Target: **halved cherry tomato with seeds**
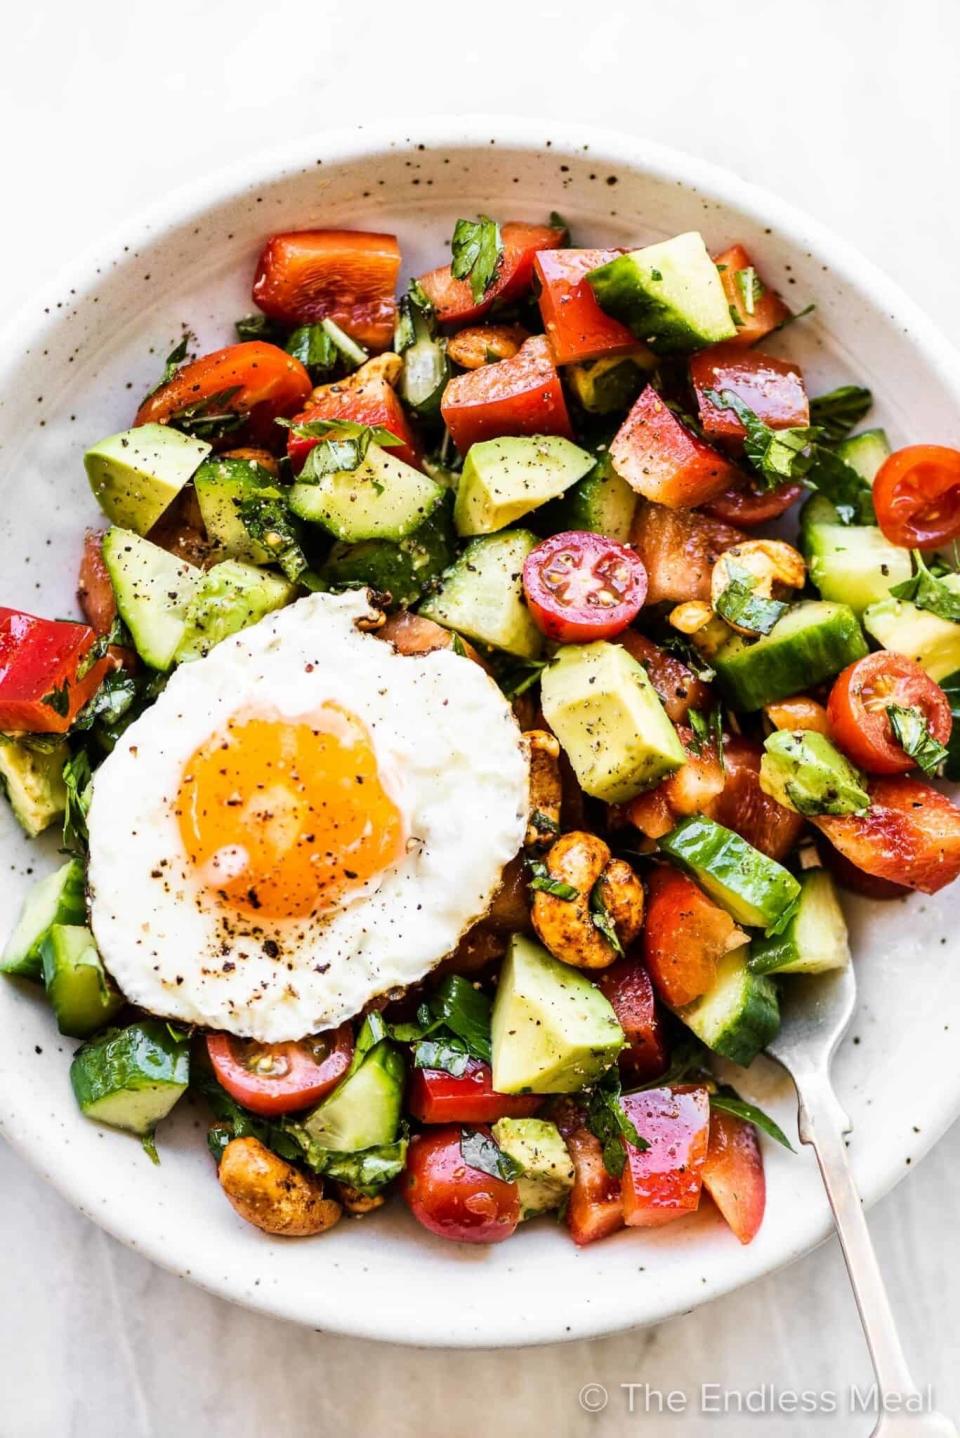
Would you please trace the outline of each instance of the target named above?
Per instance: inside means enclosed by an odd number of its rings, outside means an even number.
[[[913,445],[896,451],[884,461],[874,480],[873,497],[878,523],[886,538],[896,545],[924,550],[935,549],[960,537],[960,450],[938,445]]]
[[[403,1196],[417,1221],[439,1236],[461,1242],[488,1243],[500,1242],[512,1235],[521,1219],[518,1186],[477,1169],[465,1161],[461,1149],[462,1128],[455,1126],[446,1126],[412,1138],[402,1185]]]
[[[918,709],[932,738],[945,745],[952,731],[952,715],[949,702],[941,689],[914,660],[898,653],[880,651],[866,656],[847,667],[835,680],[828,702],[827,712],[837,744],[852,761],[871,774],[901,774],[914,769],[916,764],[897,741],[890,721],[889,706]]]
[[[638,614],[646,597],[647,583],[645,567],[632,549],[589,531],[569,531],[551,536],[533,549],[523,565],[523,587],[526,601],[535,623],[547,637],[563,643],[589,642],[611,638],[625,630]]]
[[[303,1109],[316,1103],[344,1077],[351,1060],[354,1046],[352,1028],[348,1022],[338,1028],[295,1042],[265,1044],[224,1033],[207,1034],[207,1053],[218,1081],[236,1101],[253,1112],[265,1116],[274,1116]]]

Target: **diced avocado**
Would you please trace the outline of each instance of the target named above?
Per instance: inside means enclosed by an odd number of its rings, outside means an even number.
[[[388,1040],[382,1040],[367,1052],[359,1066],[347,1075],[330,1096],[309,1114],[302,1128],[312,1143],[325,1150],[352,1152],[394,1143],[398,1133],[405,1073],[405,1065],[399,1049]]]
[[[656,356],[644,347],[638,347],[637,353],[604,357],[582,363],[565,366],[564,375],[578,401],[585,411],[595,414],[626,413],[634,402],[656,365]]]
[[[224,557],[256,564],[270,564],[272,556],[263,544],[250,536],[241,516],[241,509],[244,503],[257,498],[280,499],[282,494],[273,475],[257,462],[236,458],[220,458],[215,456],[203,463],[194,476],[194,487],[207,536]]]
[[[891,452],[891,447],[885,431],[881,428],[874,428],[847,438],[836,445],[835,451],[839,458],[858,473],[867,485],[871,485],[880,467]]]
[[[844,525],[838,523],[808,525],[803,534],[804,551],[808,561],[810,577],[823,599],[845,603],[858,615],[871,604],[889,597],[890,587],[909,579],[913,571],[909,551],[891,543],[877,526]]]
[[[870,803],[865,778],[835,747],[825,736],[814,731],[779,730],[769,735],[765,741],[759,776],[761,789],[784,806],[806,816],[821,814],[836,815],[865,812]]]
[[[559,1207],[573,1187],[575,1170],[568,1150],[556,1124],[535,1118],[502,1118],[492,1125],[493,1136],[501,1150],[518,1164],[521,1171],[517,1179],[521,1216],[525,1220]]]
[[[34,747],[3,734],[0,738],[0,788],[5,793],[15,817],[28,837],[34,838],[63,816],[66,804],[66,790],[63,779],[63,767],[71,755],[65,739]]]
[[[868,606],[863,615],[864,629],[884,648],[915,659],[933,680],[939,681],[960,668],[960,626],[908,601],[890,597]],[[955,593],[960,593],[960,574],[946,574],[941,582]]]
[[[104,969],[91,931],[86,926],[53,924],[42,943],[41,950],[44,984],[58,1022],[60,1032],[73,1037],[85,1038],[111,1022],[126,1002]]]
[[[758,851],[739,835],[707,818],[695,816],[685,820],[660,841],[660,849],[689,873],[704,890],[741,925],[770,928],[799,895],[800,887],[796,878],[780,864]]]
[[[751,972],[747,966],[749,945],[728,952],[718,963],[716,979],[706,993],[692,1003],[674,1012],[707,1047],[734,1063],[748,1066],[776,1035],[780,1025],[779,1007],[776,988],[771,979]]]
[[[796,911],[781,934],[755,939],[751,945],[748,966],[752,973],[762,974],[774,972],[817,973],[846,966],[851,960],[846,923],[830,873],[823,869],[811,869],[801,876],[801,892]]]
[[[321,577],[332,588],[369,587],[381,593],[389,593],[394,607],[410,607],[434,584],[453,561],[456,553],[449,500],[444,500],[419,529],[401,541],[370,540],[351,545],[335,542],[320,570]]]
[[[523,600],[522,573],[525,560],[538,541],[528,530],[519,529],[474,539],[444,576],[438,590],[421,605],[419,612],[444,627],[452,629],[477,642],[497,648],[522,659],[537,659],[542,647],[542,635],[535,625]]]
[[[511,937],[498,983],[491,1019],[493,1089],[502,1093],[573,1093],[595,1081],[616,1059],[625,1039],[610,1003],[585,974],[555,959],[539,944],[519,933]]]
[[[204,573],[187,607],[184,617],[184,631],[174,658],[179,662],[203,657],[223,639],[257,622],[267,614],[290,603],[296,594],[296,587],[281,576],[236,560],[224,560]]]
[[[79,859],[73,858],[58,869],[37,882],[28,892],[17,923],[0,960],[0,972],[41,980],[43,975],[42,944],[53,925],[82,925],[86,917],[84,868]]]
[[[337,539],[350,543],[371,539],[401,540],[423,524],[442,499],[445,490],[432,479],[379,446],[371,444],[357,469],[326,474],[317,482],[297,481],[288,492],[289,504],[293,513],[306,520],[321,525]]]
[[[116,595],[119,615],[130,632],[139,655],[148,666],[161,671],[169,670],[185,632],[188,609],[203,576],[198,569],[177,559],[165,550],[128,530],[112,527],[103,535],[102,554]]]
[[[588,645],[564,645],[541,677],[541,699],[544,715],[568,757],[584,793],[611,803],[624,802],[681,767],[685,761],[684,749],[643,666],[620,645],[600,641]]]
[[[483,535],[498,531],[564,492],[594,466],[593,456],[561,436],[509,436],[475,443],[468,449],[457,491],[454,520],[458,533],[463,536]]]
[[[658,354],[693,351],[736,336],[736,330],[720,277],[699,232],[689,232],[620,256],[589,272],[586,277],[602,309],[626,323],[636,336]]]
[[[169,1026],[161,1020],[147,1019],[121,1029],[109,1030],[86,1043],[76,1054],[70,1067],[70,1078],[78,1104],[87,1117],[141,1136],[151,1134],[160,1120],[167,1115],[187,1087],[189,1080],[189,1044],[186,1038],[175,1038]]]
[[[582,530],[601,534],[620,543],[628,543],[639,496],[628,483],[614,469],[606,450],[588,474],[576,483],[560,498],[544,508],[538,517],[538,528],[548,534]]]
[[[849,605],[824,601],[805,601],[791,607],[767,634],[752,642],[739,635],[732,636],[712,660],[725,698],[736,710],[753,711],[779,699],[786,698],[830,678],[869,651],[857,618]]]
[[[146,424],[109,437],[86,451],[84,461],[91,488],[101,507],[113,524],[143,536],[154,526],[212,450],[210,445],[165,425]]]

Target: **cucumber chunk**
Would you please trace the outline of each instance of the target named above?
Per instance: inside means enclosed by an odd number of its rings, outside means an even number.
[[[500,530],[563,493],[594,466],[593,456],[561,436],[508,436],[474,443],[467,453],[457,492],[454,520],[458,533],[463,536],[485,535]]]
[[[296,595],[296,586],[278,575],[236,560],[227,560],[215,565],[202,576],[184,614],[184,631],[174,656],[178,663],[203,657],[225,638],[256,623],[267,614],[290,603]]]
[[[389,593],[394,606],[406,608],[415,603],[438,579],[454,560],[456,551],[449,502],[443,502],[422,526],[411,535],[397,542],[386,540],[369,540],[350,545],[338,542],[333,545],[320,571],[321,576],[332,589],[368,587],[382,593]]]
[[[341,1152],[355,1152],[393,1143],[398,1134],[405,1074],[404,1060],[398,1048],[387,1040],[382,1040],[369,1050],[359,1067],[347,1075],[329,1097],[310,1113],[303,1124],[304,1131],[311,1143],[323,1149]]]
[[[806,816],[825,814],[836,815],[865,812],[870,802],[865,778],[835,747],[825,736],[816,732],[782,730],[769,735],[765,741],[759,776],[761,788],[783,806]]]
[[[708,1048],[737,1064],[747,1067],[775,1036],[780,1026],[779,1004],[775,985],[768,977],[750,972],[747,963],[749,945],[727,953],[718,963],[716,980],[707,992],[692,1003],[676,1011],[677,1015]]]
[[[938,682],[960,668],[960,625],[923,609],[908,601],[890,597],[868,606],[863,615],[864,628],[881,647],[907,656],[917,661],[930,677]],[[942,582],[956,593],[960,593],[960,574],[947,574]]]
[[[224,557],[261,565],[271,563],[273,557],[264,545],[249,534],[241,516],[242,504],[257,498],[281,499],[283,495],[271,473],[256,462],[234,458],[212,458],[201,465],[194,477],[193,483],[207,536]]]
[[[602,309],[626,323],[636,336],[658,354],[693,351],[736,336],[736,329],[718,271],[699,232],[689,232],[620,256],[589,272],[586,277]]]
[[[82,925],[86,919],[85,878],[82,862],[74,858],[35,884],[27,894],[17,923],[0,960],[0,972],[41,980],[43,975],[42,945],[53,925]]]
[[[296,482],[289,491],[289,507],[299,517],[322,526],[342,542],[353,542],[372,539],[402,540],[420,527],[441,501],[445,490],[435,481],[379,446],[371,445],[358,469],[326,474],[317,483]]]
[[[123,1007],[125,1000],[104,970],[92,933],[86,926],[54,924],[43,939],[41,950],[44,983],[61,1032],[72,1037],[85,1038],[108,1024]]]
[[[526,1220],[559,1207],[572,1189],[575,1175],[569,1152],[557,1125],[549,1121],[533,1118],[512,1119],[506,1116],[492,1125],[493,1136],[500,1149],[516,1162],[520,1168],[517,1183],[522,1219]]]
[[[818,973],[846,966],[851,960],[846,923],[830,873],[822,869],[812,869],[801,876],[801,892],[796,911],[781,934],[755,939],[751,945],[748,966],[753,973],[762,974],[775,972]]]
[[[661,851],[677,863],[722,907],[741,925],[769,928],[799,896],[800,886],[796,878],[780,864],[760,852],[737,834],[707,818],[695,816],[683,821],[659,842]]]
[[[873,428],[850,437],[837,444],[835,451],[839,458],[858,473],[867,485],[871,485],[882,464],[892,451],[885,431],[881,428]]]
[[[71,754],[66,740],[54,742],[49,748],[41,748],[20,742],[9,735],[0,735],[0,789],[7,799],[17,821],[28,837],[35,838],[63,816],[66,803],[66,790],[63,778],[63,768]]]
[[[144,535],[156,524],[211,451],[211,445],[168,426],[150,423],[106,438],[85,453],[84,462],[91,488],[102,509],[113,524]]]
[[[118,1029],[109,1030],[84,1045],[75,1056],[69,1073],[78,1105],[87,1117],[140,1136],[151,1134],[159,1121],[168,1114],[187,1087],[189,1080],[189,1045],[186,1039],[175,1038],[167,1025],[159,1020],[149,1019]]]
[[[538,529],[547,534],[581,530],[597,533],[621,543],[629,542],[638,500],[636,492],[614,469],[608,453],[604,452],[589,473],[570,488],[566,494],[543,509],[538,517]]]
[[[102,553],[116,596],[120,616],[130,632],[138,653],[147,665],[159,671],[169,670],[185,633],[188,609],[202,578],[198,569],[177,559],[165,550],[129,530],[113,527],[105,533],[102,543]]]
[[[472,541],[445,575],[436,593],[420,606],[420,613],[447,628],[455,630],[472,640],[500,649],[521,659],[537,659],[542,647],[542,637],[527,609],[522,596],[522,569],[527,556],[538,541],[530,531],[520,529],[478,538]]]
[[[736,634],[723,645],[712,660],[726,700],[737,710],[754,711],[774,701],[800,693],[830,678],[869,651],[856,615],[848,605],[823,601],[804,601],[792,607],[774,626],[769,633],[752,642]]]
[[[656,365],[656,357],[645,347],[638,346],[637,353],[603,357],[590,361],[565,366],[565,377],[578,402],[587,413],[598,414],[626,413],[635,401]]]
[[[810,577],[823,599],[847,604],[858,616],[871,604],[888,598],[890,587],[911,578],[912,565],[909,551],[891,543],[877,526],[844,525],[839,523],[816,523],[807,525],[802,534],[804,552],[808,562]]]

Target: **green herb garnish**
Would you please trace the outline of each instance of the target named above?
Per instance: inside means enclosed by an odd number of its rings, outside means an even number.
[[[790,606],[787,602],[763,597],[755,593],[758,580],[744,568],[731,562],[728,566],[730,581],[719,596],[715,605],[716,612],[728,622],[757,634],[768,634]]]
[[[458,219],[453,233],[451,271],[454,278],[469,279],[474,302],[479,305],[495,281],[502,261],[503,245],[499,225],[487,216],[480,216],[477,221]]]
[[[755,313],[756,306],[765,293],[766,289],[753,266],[749,266],[734,272],[734,280],[738,290],[745,314],[752,317]]]
[[[819,427],[824,441],[833,442],[841,440],[865,417],[873,403],[872,391],[864,387],[855,385],[845,385],[812,399],[810,403],[811,423]]]
[[[469,1167],[506,1182],[513,1182],[522,1171],[519,1164],[501,1149],[492,1137],[478,1131],[463,1129],[460,1138],[460,1150],[463,1160]]]
[[[930,733],[925,715],[919,708],[912,706],[906,707],[891,703],[887,708],[891,729],[896,741],[926,775],[933,776],[948,757],[948,749]]]
[[[63,777],[66,790],[66,800],[63,831],[63,845],[66,850],[83,855],[86,849],[88,836],[86,819],[92,797],[91,790],[92,775],[90,762],[86,753],[81,750],[64,764]]]
[[[891,587],[889,593],[895,598],[909,601],[917,606],[951,622],[960,622],[960,595],[943,582],[942,574],[936,573],[928,567],[921,552],[917,550],[912,552],[916,571],[911,578]]]
[[[589,906],[590,913],[593,924],[618,955],[622,957],[624,951],[616,931],[615,923],[605,903],[602,888],[602,876],[594,885],[590,895]]]
[[[297,438],[315,439],[319,441],[309,451],[297,478],[300,483],[317,483],[328,474],[356,471],[363,462],[371,443],[386,447],[401,446],[404,441],[382,426],[363,425],[353,421],[334,419],[318,419],[299,423],[283,420],[277,420]]]
[[[621,1084],[619,1072],[614,1064],[590,1091],[585,1120],[587,1128],[601,1141],[603,1162],[608,1173],[617,1178],[622,1176],[626,1161],[628,1143],[642,1152],[650,1146],[639,1133],[621,1104]]]
[[[761,1109],[737,1096],[733,1090],[723,1087],[718,1092],[710,1094],[709,1101],[711,1108],[731,1114],[749,1122],[790,1151],[795,1152],[793,1146],[777,1123]]]
[[[169,426],[194,437],[211,441],[222,438],[243,426],[249,418],[249,412],[242,409],[230,410],[229,405],[242,390],[242,386],[236,385],[187,404],[170,414],[166,421]]]
[[[579,892],[575,887],[564,881],[552,877],[545,862],[528,859],[528,867],[533,877],[528,882],[529,890],[536,892],[543,892],[565,901],[571,901],[579,897]]]
[[[48,707],[61,717],[66,717],[70,709],[69,681],[65,681],[41,697],[41,703]]]

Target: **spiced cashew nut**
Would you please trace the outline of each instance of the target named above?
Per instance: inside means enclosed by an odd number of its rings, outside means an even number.
[[[324,1196],[323,1180],[305,1174],[272,1152],[255,1137],[234,1138],[224,1149],[219,1166],[219,1183],[233,1207],[240,1216],[266,1233],[285,1236],[308,1236],[321,1233],[332,1227],[341,1217],[342,1209],[339,1203]]]
[[[526,848],[542,850],[550,846],[559,832],[562,792],[559,763],[560,745],[555,736],[544,730],[533,729],[524,733],[523,739],[529,762],[529,818],[524,840]]]
[[[639,933],[643,916],[643,890],[640,881],[625,861],[612,859],[609,847],[598,837],[587,832],[572,831],[555,840],[544,862],[550,878],[568,886],[575,891],[574,896],[564,898],[541,889],[534,891],[532,913],[533,925],[540,939],[555,957],[577,968],[598,969],[607,967],[616,960],[617,952],[596,923],[597,901],[593,896],[595,891],[612,922],[621,946],[626,947]]]

